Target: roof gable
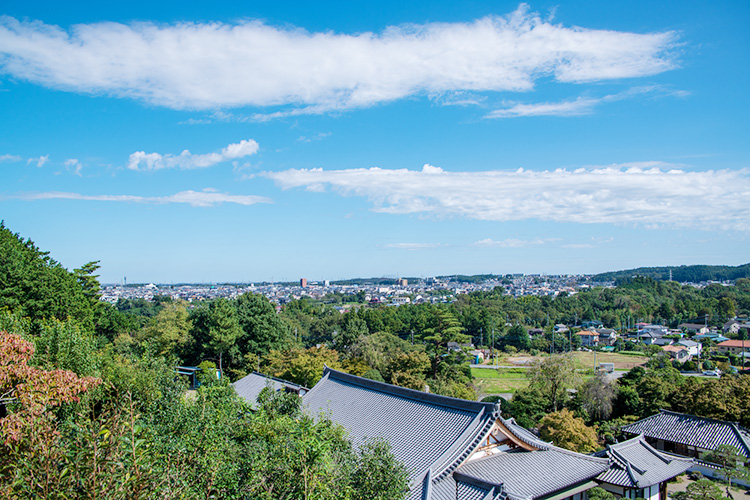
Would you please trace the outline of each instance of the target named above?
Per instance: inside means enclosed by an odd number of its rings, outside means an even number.
[[[633,434],[642,434],[648,437],[693,446],[698,448],[712,450],[723,444],[734,446],[745,456],[750,457],[750,432],[735,423],[690,415],[664,410],[659,413],[623,427],[623,431]]]
[[[656,450],[647,443],[642,435],[630,440],[608,446],[606,450],[595,455],[600,456],[608,456],[612,462],[609,470],[601,474],[597,479],[603,482],[631,488],[645,488],[668,480],[684,472],[692,466],[694,462],[690,459],[666,455]]]

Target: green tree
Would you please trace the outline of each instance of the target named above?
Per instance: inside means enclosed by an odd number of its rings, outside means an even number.
[[[218,355],[220,372],[223,373],[223,355],[236,344],[242,333],[237,317],[236,310],[226,298],[220,298],[211,302],[209,309],[209,316],[208,339],[203,347]]]
[[[579,382],[579,377],[576,371],[573,357],[568,354],[555,354],[544,358],[534,363],[527,372],[527,376],[530,380],[530,386],[545,396],[552,410],[556,411],[564,405],[568,398],[568,390],[577,386]]]
[[[49,256],[48,252],[40,251],[30,239],[24,240],[17,234],[12,233],[0,220],[0,309],[7,308],[10,312],[17,313],[34,321],[53,318],[63,321],[70,317],[81,324],[82,328],[89,329],[93,328],[93,318],[92,301],[85,294],[75,274],[68,271],[60,264]]]
[[[706,461],[715,463],[723,467],[718,471],[728,482],[730,488],[732,485],[732,481],[739,479],[750,479],[750,471],[747,467],[748,460],[735,446],[723,444],[718,446],[715,450],[707,454],[704,458]]]
[[[422,337],[426,344],[428,351],[431,355],[432,369],[432,376],[436,379],[439,366],[443,360],[443,356],[448,353],[448,342],[467,343],[471,337],[462,333],[463,329],[459,322],[451,312],[445,309],[436,310],[430,327],[424,330]]]
[[[581,453],[591,453],[599,448],[596,431],[593,428],[586,426],[583,420],[574,416],[568,409],[564,409],[558,412],[554,412],[542,418],[539,425],[540,435],[545,441],[550,441],[556,446]]]
[[[520,350],[528,350],[531,346],[531,339],[526,329],[521,325],[517,324],[510,328],[504,339],[506,343]]]
[[[251,293],[246,293],[239,296],[235,302],[238,321],[242,331],[241,348],[242,354],[249,352],[260,356],[272,350],[284,350],[292,346],[293,341],[288,327],[278,316],[274,307],[268,299],[263,295]]]
[[[681,492],[675,495],[675,498],[679,500],[723,500],[723,495],[720,488],[713,481],[706,479],[701,479],[688,485],[685,492]]]
[[[151,340],[156,343],[160,354],[168,356],[179,356],[183,355],[191,340],[190,332],[192,325],[186,305],[181,302],[174,302],[168,304],[152,319],[144,330],[143,338]]]

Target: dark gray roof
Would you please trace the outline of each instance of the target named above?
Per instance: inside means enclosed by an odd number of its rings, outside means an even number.
[[[496,406],[492,403],[483,403],[458,399],[417,391],[358,377],[334,370],[326,367],[323,377],[303,398],[304,405],[309,413],[326,415],[346,429],[354,443],[360,443],[369,438],[385,438],[390,444],[395,458],[402,462],[410,472],[412,498],[422,498],[424,488],[429,489],[446,477],[475,449],[490,430],[497,416]]]
[[[595,456],[608,457],[611,461],[611,466],[607,471],[598,476],[598,480],[607,483],[632,488],[645,488],[668,480],[688,470],[694,463],[692,459],[678,457],[662,453],[650,446],[642,435],[627,441],[609,446]]]
[[[543,448],[533,451],[518,449],[499,453],[467,462],[454,472],[454,478],[460,483],[472,484],[488,490],[493,487],[512,500],[522,500],[542,498],[591,480],[609,468],[609,459],[579,454],[537,441]]]
[[[233,383],[233,385],[238,395],[242,397],[250,403],[255,404],[258,396],[263,389],[267,386],[271,387],[274,391],[285,390],[289,390],[296,393],[305,393],[307,389],[299,385],[273,377],[270,377],[257,372],[252,373]]]
[[[649,438],[654,438],[687,445],[703,449],[712,450],[723,444],[734,446],[746,457],[750,457],[750,431],[733,422],[729,422],[679,413],[663,410],[659,413],[623,427],[623,431],[633,434],[642,434]]]

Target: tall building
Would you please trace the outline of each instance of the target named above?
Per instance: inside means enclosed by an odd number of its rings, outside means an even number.
[[[408,280],[406,279],[399,279],[398,281],[397,279],[397,284],[404,287],[408,286]]]
[[[301,279],[300,280],[300,286],[303,288],[307,287],[307,279],[303,278]]]

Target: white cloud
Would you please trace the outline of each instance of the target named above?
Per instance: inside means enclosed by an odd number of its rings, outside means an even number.
[[[49,160],[49,155],[42,155],[44,156],[40,156],[37,158],[30,158],[27,160],[27,164],[30,164],[35,163],[38,168],[40,168],[46,164]]]
[[[384,245],[387,248],[391,248],[407,250],[412,251],[431,248],[436,248],[442,246],[441,244],[433,243],[393,243]]]
[[[230,144],[218,152],[203,154],[193,154],[187,149],[178,155],[154,153],[146,153],[142,151],[135,152],[130,155],[127,167],[133,170],[156,170],[166,168],[197,169],[209,167],[222,162],[246,157],[257,153],[259,146],[255,140],[242,140],[238,143]]]
[[[434,23],[391,26],[378,33],[308,32],[301,28],[270,26],[254,19],[234,23],[181,23],[168,25],[145,22],[126,24],[107,22],[75,25],[68,30],[38,21],[22,21],[6,16],[0,18],[0,70],[12,76],[57,89],[138,99],[160,106],[182,109],[211,109],[248,106],[292,106],[310,113],[367,106],[415,95],[437,96],[490,91],[529,91],[539,79],[578,83],[653,75],[676,67],[674,52],[678,37],[675,32],[635,33],[568,27],[545,20],[522,3],[515,12],[504,16],[489,16],[466,23]]]
[[[591,114],[595,107],[603,103],[619,101],[640,95],[649,94],[661,96],[686,97],[690,93],[683,91],[674,91],[661,86],[643,86],[632,88],[622,92],[597,98],[589,97],[579,97],[573,100],[527,104],[514,102],[507,103],[507,107],[495,110],[487,114],[484,118],[501,118],[535,116],[575,116]]]
[[[22,160],[22,157],[21,157],[17,155],[6,154],[2,154],[4,155],[0,155],[0,163],[7,162],[18,162]]]
[[[677,169],[672,165],[659,162],[641,162],[571,170],[563,169],[540,171],[519,169],[515,171],[500,170],[473,172],[449,172],[426,164],[421,171],[403,169],[389,170],[379,168],[326,171],[322,169],[293,169],[262,174],[284,189],[303,187],[310,191],[320,192],[330,189],[345,196],[361,196],[370,200],[376,212],[395,214],[418,214],[436,217],[454,217],[493,221],[516,221],[533,219],[560,222],[638,225],[643,228],[658,224],[667,227],[692,227],[704,229],[750,230],[750,169],[693,172]]]
[[[480,247],[489,247],[512,248],[519,248],[542,245],[559,240],[558,238],[537,238],[530,240],[524,240],[512,238],[498,241],[487,238],[476,242],[472,245]]]
[[[272,203],[270,199],[264,197],[251,195],[233,195],[224,193],[208,188],[201,191],[182,191],[172,195],[157,197],[148,197],[133,195],[87,195],[69,192],[55,192],[29,193],[11,197],[29,201],[58,199],[92,201],[124,202],[148,204],[166,204],[171,203],[186,204],[196,207],[209,207],[223,203],[231,203],[248,206],[259,203]]]
[[[69,159],[64,162],[65,167],[75,175],[82,176],[81,171],[84,165],[77,159]]]

